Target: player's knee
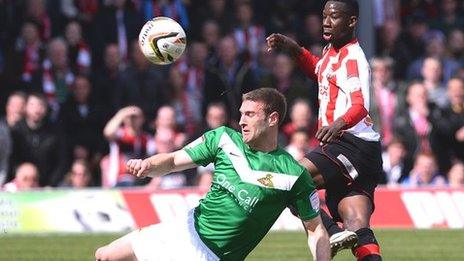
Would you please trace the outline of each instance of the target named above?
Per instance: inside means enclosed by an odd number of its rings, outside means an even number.
[[[110,260],[107,252],[107,247],[105,246],[97,249],[95,253],[95,257],[97,261],[105,261]]]
[[[354,217],[345,218],[343,219],[344,227],[349,230],[351,231],[355,231],[359,229],[367,226],[368,224],[364,221],[362,217],[356,216],[352,216]]]
[[[358,236],[358,241],[357,246],[353,249],[353,253],[359,261],[377,261],[382,260],[380,253],[380,248],[378,243],[372,230],[366,227],[364,227],[355,231]]]

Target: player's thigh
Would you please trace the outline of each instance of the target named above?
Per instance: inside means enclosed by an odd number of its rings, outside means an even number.
[[[132,239],[135,233],[138,233],[138,231],[134,231],[122,237],[115,240],[109,244],[105,246],[100,248],[96,250],[95,256],[97,260],[109,260],[128,261],[137,260],[132,245]]]
[[[361,228],[365,227],[369,227],[370,219],[371,215],[373,211],[373,204],[371,198],[364,194],[354,192],[356,193],[351,193],[339,201],[338,206],[338,211],[341,218],[344,224],[345,228],[351,231],[355,231]]]

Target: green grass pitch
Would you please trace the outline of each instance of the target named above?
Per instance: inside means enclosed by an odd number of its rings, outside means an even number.
[[[62,235],[58,234],[38,235],[18,235],[2,234],[0,238],[0,260],[93,260],[93,253],[97,247],[103,245],[120,236],[119,234],[72,234]],[[384,260],[464,260],[464,230],[375,230],[376,234],[381,244]],[[271,232],[246,259],[252,261],[264,260],[268,261],[279,260],[289,261],[308,260],[309,250],[306,245],[304,232]],[[349,251],[343,251],[333,260],[355,260]]]

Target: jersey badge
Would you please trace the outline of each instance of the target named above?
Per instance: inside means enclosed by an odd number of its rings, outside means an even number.
[[[273,176],[271,175],[273,174],[267,174],[266,176],[258,179],[257,181],[264,185],[264,186],[272,188],[274,187],[274,185],[272,181]]]

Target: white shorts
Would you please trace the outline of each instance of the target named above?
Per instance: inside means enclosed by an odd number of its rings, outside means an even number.
[[[166,222],[148,226],[132,232],[131,239],[132,247],[136,256],[139,261],[152,261],[156,260],[183,261],[187,260],[198,261],[216,261],[220,259],[201,241],[195,229],[194,224],[193,210],[191,210],[186,217],[180,218],[172,222]]]

